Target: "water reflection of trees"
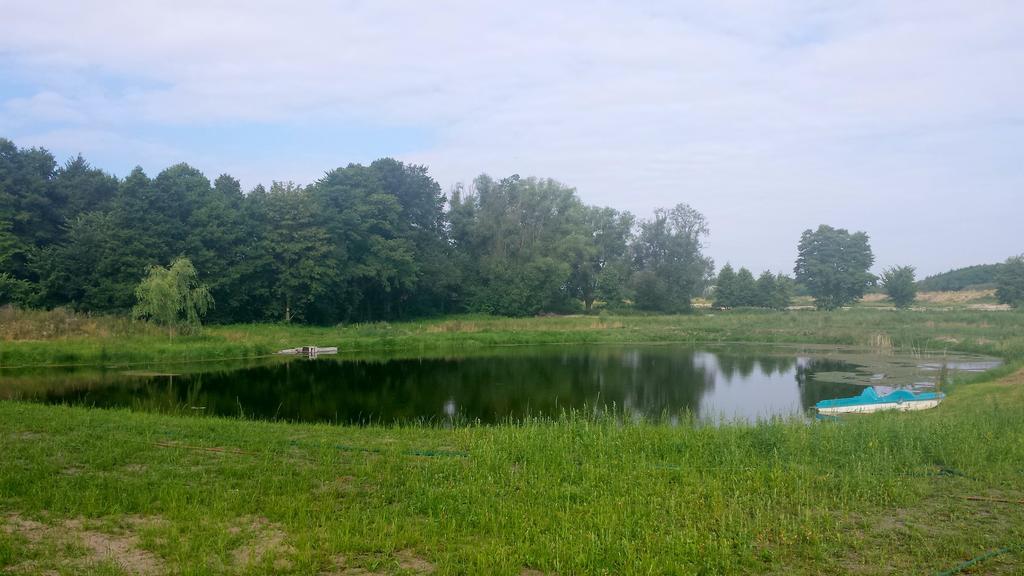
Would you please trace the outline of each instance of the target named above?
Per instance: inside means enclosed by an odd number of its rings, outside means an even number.
[[[182,376],[124,377],[102,385],[60,386],[42,392],[44,401],[106,406],[133,406],[140,409],[310,421],[361,422],[380,421],[443,420],[455,414],[488,422],[531,415],[558,416],[563,410],[607,407],[655,418],[689,409],[698,414],[702,401],[721,382],[765,386],[774,375],[788,379],[794,372],[802,405],[807,409],[820,399],[858,393],[859,387],[814,381],[815,372],[852,371],[852,365],[832,360],[798,360],[790,356],[737,353],[727,350],[712,354],[666,346],[634,347],[608,347],[571,349],[530,349],[494,356],[377,361],[297,361]]]
[[[489,422],[532,415],[556,416],[564,410],[610,407],[651,416],[688,409],[696,410],[705,391],[714,385],[714,373],[697,364],[691,351],[663,347],[641,349],[602,348],[574,351],[555,351],[480,358],[399,360],[387,362],[357,361],[293,362],[228,371],[169,377],[163,376],[126,378],[114,385],[82,388],[62,387],[49,390],[43,400],[100,406],[127,406],[156,411],[189,411],[195,409],[211,414],[313,421],[363,422],[446,418],[450,411]]]
[[[726,353],[722,355],[717,355],[718,367],[721,374],[726,377],[732,379],[739,377],[745,379],[749,378],[756,373],[765,376],[780,375],[792,371],[796,359],[791,356],[758,356]]]
[[[856,384],[829,382],[821,382],[816,379],[816,375],[820,373],[839,372],[856,372],[857,366],[853,364],[839,360],[823,358],[804,358],[796,362],[795,378],[800,392],[801,404],[806,409],[813,407],[817,402],[827,399],[854,396],[860,394],[864,387]]]

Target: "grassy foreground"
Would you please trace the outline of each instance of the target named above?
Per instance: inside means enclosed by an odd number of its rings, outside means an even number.
[[[718,428],[639,423],[576,416],[495,427],[346,427],[186,417],[0,402],[0,573],[21,574],[602,574],[847,574],[935,573],[992,550],[1024,543],[1024,315],[1008,312],[906,312],[853,310],[834,313],[733,313],[679,317],[494,319],[474,318],[328,329],[285,327],[223,327],[166,344],[166,337],[128,334],[91,338],[129,347],[137,359],[178,358],[196,346],[206,352],[302,344],[340,344],[351,350],[400,349],[406,352],[477,349],[488,344],[623,341],[751,341],[856,344],[909,351],[947,348],[1001,355],[1010,364],[977,382],[959,384],[938,409],[915,414],[882,414],[836,422],[780,422]],[[78,360],[90,358],[89,338],[3,342],[6,358],[43,359],[69,342]],[[1020,573],[1024,555],[1019,547],[977,565],[978,573]]]
[[[402,574],[530,574],[927,573],[950,567],[989,550],[1024,543],[1024,504],[964,498],[1024,499],[1024,370],[992,382],[964,385],[938,409],[922,414],[886,414],[838,423],[775,423],[717,428],[631,424],[573,417],[511,426],[446,429],[419,427],[344,427],[253,422],[10,403],[0,403],[0,572],[15,574]],[[1018,551],[987,560],[983,573],[1013,573],[1024,560]]]

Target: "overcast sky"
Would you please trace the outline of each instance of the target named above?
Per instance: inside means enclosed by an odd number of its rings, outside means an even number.
[[[791,273],[800,231],[823,223],[869,232],[878,267],[914,264],[922,275],[977,263],[1000,261],[1024,250],[1024,2],[991,0],[842,2],[680,1],[649,2],[317,1],[291,2],[0,0],[0,134],[23,146],[45,146],[61,160],[80,152],[92,163],[122,177],[137,164],[151,173],[184,160],[213,177],[225,172],[238,177],[246,189],[276,180],[312,183],[330,168],[385,156],[427,165],[444,189],[484,172],[499,178],[514,173],[555,178],[576,188],[583,201],[649,215],[654,208],[686,201],[706,215],[712,228],[707,249],[717,262]]]

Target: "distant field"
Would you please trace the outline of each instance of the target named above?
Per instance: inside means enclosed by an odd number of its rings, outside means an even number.
[[[1010,306],[998,303],[995,294],[995,289],[970,289],[972,290],[926,292],[919,292],[912,308],[919,309],[963,309],[972,310],[1003,311],[1010,310]],[[877,307],[892,306],[891,302],[885,294],[876,293],[866,295],[858,306],[869,307]]]

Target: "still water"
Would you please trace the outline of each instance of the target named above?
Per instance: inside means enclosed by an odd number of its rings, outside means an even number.
[[[590,346],[510,348],[469,355],[404,359],[358,359],[334,358],[275,360],[239,366],[172,366],[149,371],[106,369],[22,373],[0,372],[0,398],[103,407],[129,407],[141,410],[236,416],[248,418],[341,423],[468,420],[489,423],[532,416],[557,416],[565,411],[613,409],[632,418],[673,418],[686,413],[710,422],[802,416],[819,400],[859,394],[864,386],[930,388],[959,371],[983,371],[999,362],[977,357],[899,357],[832,349],[689,348],[663,345]]]

